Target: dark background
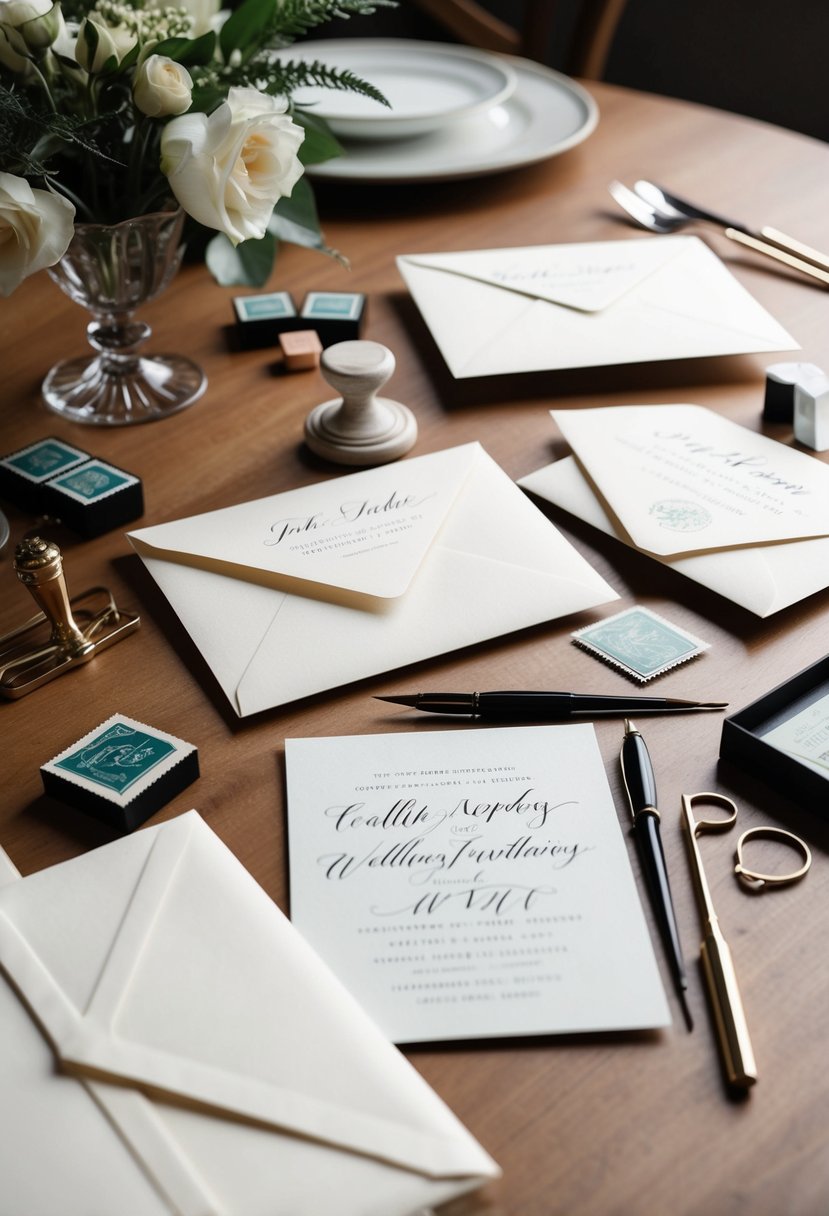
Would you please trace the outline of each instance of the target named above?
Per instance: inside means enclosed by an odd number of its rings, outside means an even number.
[[[619,25],[604,76],[609,82],[716,106],[829,140],[829,0],[629,0]],[[379,10],[374,16],[336,22],[318,30],[314,36],[402,36],[450,40],[445,30],[419,12],[410,0],[402,0],[396,10]],[[534,57],[564,71],[570,35],[580,0],[557,0],[558,14],[552,44]],[[486,8],[512,24],[521,11],[520,0],[486,0]]]

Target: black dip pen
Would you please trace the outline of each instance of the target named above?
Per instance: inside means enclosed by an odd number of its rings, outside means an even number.
[[[430,713],[466,715],[485,721],[557,721],[599,717],[626,716],[630,713],[660,714],[718,710],[725,708],[726,702],[704,702],[649,696],[627,696],[557,692],[513,691],[463,693],[427,693],[376,697],[376,699]]]
[[[656,806],[657,799],[654,774],[646,743],[630,719],[625,719],[625,733],[620,758],[623,780],[633,820],[633,830],[654,911],[667,953],[673,979],[688,1030],[692,1030],[693,1024],[687,1001],[687,982],[665,859],[660,834],[660,816]]]

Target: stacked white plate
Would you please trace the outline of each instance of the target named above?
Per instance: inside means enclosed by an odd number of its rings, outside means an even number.
[[[390,103],[389,107],[357,93],[312,86],[296,91],[296,102],[324,118],[345,147],[345,155],[309,168],[315,176],[356,180],[396,181],[437,180],[483,175],[539,161],[564,151],[588,137],[598,121],[598,108],[588,92],[571,79],[531,61],[448,44],[392,39],[345,39],[301,43],[281,52],[281,58],[323,63],[328,67],[350,72],[377,87]]]

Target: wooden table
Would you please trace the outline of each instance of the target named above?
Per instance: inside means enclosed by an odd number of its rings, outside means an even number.
[[[414,1064],[500,1163],[504,1178],[453,1211],[508,1216],[681,1216],[818,1216],[829,1211],[829,1018],[826,807],[800,811],[746,775],[717,769],[720,716],[650,719],[646,733],[658,771],[665,843],[689,965],[695,1032],[684,1031],[655,937],[676,1024],[662,1035],[574,1037],[409,1051]],[[807,138],[704,108],[595,84],[603,118],[587,143],[542,165],[488,179],[414,188],[328,186],[318,192],[327,238],[351,258],[352,272],[307,251],[285,248],[271,285],[301,297],[307,289],[361,290],[369,294],[367,335],[390,346],[398,360],[388,393],[413,407],[421,427],[416,454],[478,439],[511,476],[522,476],[565,451],[547,409],[630,403],[693,402],[717,409],[751,429],[760,429],[765,366],[782,358],[828,364],[829,293],[711,234],[705,236],[735,274],[802,344],[802,355],[726,358],[453,383],[395,270],[397,253],[634,236],[607,195],[608,180],[647,175],[755,225],[772,222],[819,248],[829,248],[829,147]],[[72,591],[104,582],[143,616],[140,632],[90,665],[18,702],[0,706],[3,775],[0,840],[24,875],[108,841],[107,828],[43,796],[38,765],[117,710],[198,744],[203,776],[156,818],[168,818],[194,805],[280,906],[287,907],[283,738],[413,729],[410,715],[381,708],[371,695],[432,688],[555,687],[627,694],[631,683],[569,644],[572,629],[634,603],[646,604],[710,643],[710,653],[657,683],[666,695],[724,698],[739,708],[825,654],[829,601],[824,593],[764,621],[557,512],[552,518],[620,593],[622,602],[248,719],[237,721],[195,649],[118,531],[87,543],[61,536]],[[27,282],[0,310],[0,451],[8,452],[51,433],[140,474],[146,493],[146,523],[161,522],[304,485],[337,472],[306,455],[300,444],[303,417],[328,391],[316,373],[274,375],[272,352],[228,353],[231,294],[194,265],[141,315],[154,326],[154,346],[190,354],[208,371],[209,391],[194,407],[160,424],[108,431],[64,424],[38,404],[38,383],[52,362],[83,350],[85,317],[42,274]],[[813,872],[802,885],[754,899],[736,888],[728,847],[706,853],[714,897],[734,952],[760,1070],[760,1082],[744,1103],[726,1096],[695,958],[699,928],[678,823],[681,792],[718,788],[738,798],[743,824],[778,823],[808,838],[815,854]],[[3,558],[0,630],[28,614],[30,601],[11,573],[8,549]],[[619,722],[599,722],[596,729],[620,813],[624,815],[618,771]],[[16,542],[33,520],[6,504]],[[767,432],[789,443],[784,426]]]

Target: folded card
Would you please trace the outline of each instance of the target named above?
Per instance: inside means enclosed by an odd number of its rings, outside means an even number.
[[[524,496],[478,444],[470,444],[130,534],[130,540],[198,646],[237,713],[241,716],[618,598],[613,590]]]
[[[78,1216],[117,1211],[136,1216],[271,1216],[278,1210],[296,1216],[408,1216],[497,1176],[498,1168],[405,1059],[395,1050],[200,817],[194,811],[22,880],[0,880],[0,964],[12,987],[0,975],[0,1069],[2,1211],[11,1214]]]
[[[798,349],[798,343],[750,296],[699,237],[663,236],[644,239],[400,256],[397,265],[453,375],[457,378],[742,353]]]
[[[737,425],[702,407],[681,404],[658,406],[632,406],[551,412],[575,453],[520,480],[520,485],[763,617],[768,616],[829,585],[829,469],[818,460]]]

